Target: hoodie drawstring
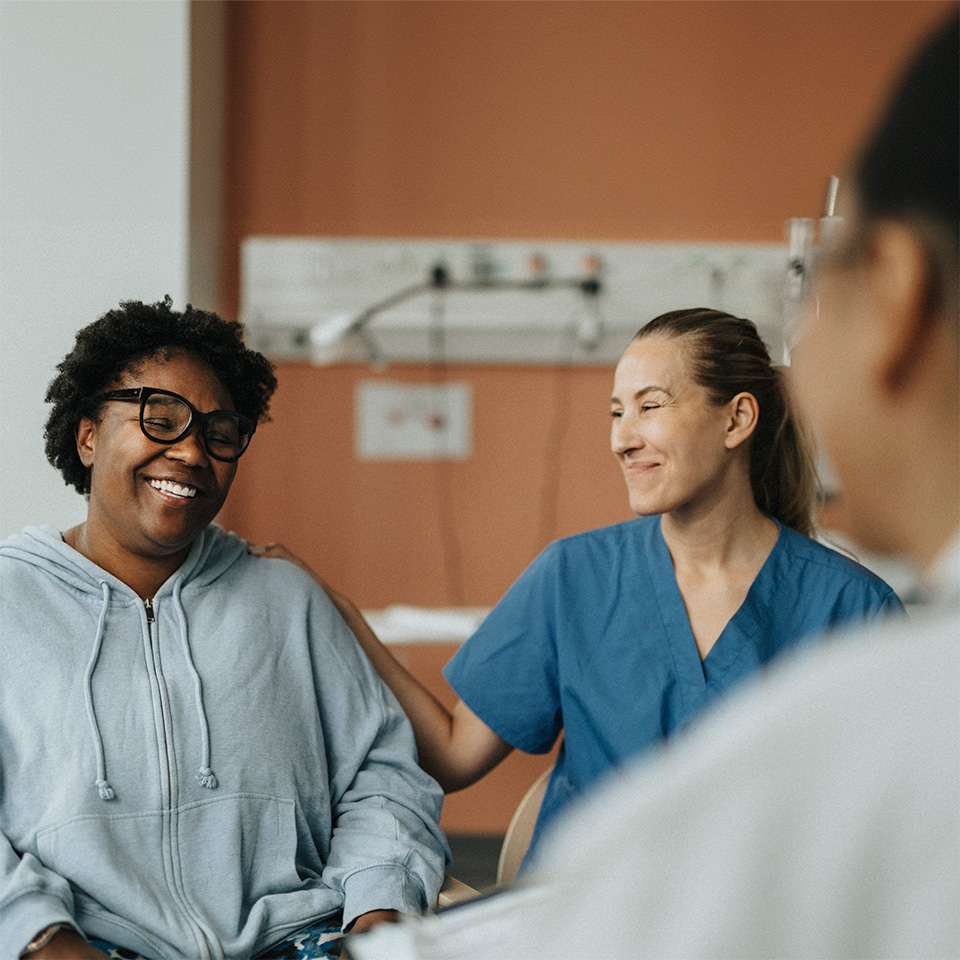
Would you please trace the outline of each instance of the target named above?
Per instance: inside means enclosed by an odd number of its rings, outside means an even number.
[[[185,661],[194,680],[196,704],[201,736],[201,765],[196,779],[204,788],[215,789],[219,783],[210,767],[210,754],[208,722],[203,701],[202,682],[194,664],[189,643],[186,616],[180,597],[182,580],[176,580],[173,595],[181,627],[181,644]]]
[[[101,582],[103,600],[92,651],[83,679],[87,715],[96,755],[97,771],[96,785],[102,800],[109,801],[115,799],[115,792],[106,777],[103,744],[93,700],[92,679],[100,653],[104,635],[106,618],[110,602],[110,588],[108,582]],[[189,644],[186,617],[180,597],[181,582],[177,581],[173,596],[181,629],[180,643],[186,663],[194,682],[196,704],[201,736],[201,764],[197,780],[204,788],[215,789],[219,784],[210,766],[209,728],[203,701],[202,683],[193,661]]]
[[[92,687],[92,677],[99,655],[103,638],[106,617],[110,600],[110,588],[106,582],[101,582],[103,601],[92,652],[84,676],[84,690],[87,713],[95,749],[97,765],[97,777],[96,782],[101,800],[108,801],[114,799],[115,793],[106,778],[103,744],[93,702]]]

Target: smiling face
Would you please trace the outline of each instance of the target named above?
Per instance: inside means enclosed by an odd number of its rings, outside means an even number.
[[[676,338],[649,337],[632,342],[617,365],[611,404],[611,445],[625,475],[631,509],[638,515],[660,514],[692,508],[723,496],[732,481],[742,482],[742,458],[732,453],[746,438],[732,431],[732,406],[712,404],[705,388],[696,383],[687,372],[685,346]]]
[[[90,468],[90,494],[88,514],[84,529],[85,554],[108,570],[122,569],[125,561],[182,561],[195,539],[217,514],[227,497],[237,465],[209,458],[195,425],[180,441],[165,446],[146,437],[139,426],[139,402],[108,401],[104,403],[100,423],[82,419],[78,431],[78,448],[83,463]],[[234,408],[231,396],[211,368],[191,354],[179,352],[166,359],[146,359],[125,372],[108,390],[147,386],[172,391],[186,398],[201,412]]]

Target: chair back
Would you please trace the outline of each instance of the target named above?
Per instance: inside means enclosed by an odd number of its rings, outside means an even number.
[[[497,885],[507,884],[513,881],[530,844],[535,824],[553,767],[552,766],[543,772],[528,790],[515,811],[506,832],[500,853],[497,872]]]

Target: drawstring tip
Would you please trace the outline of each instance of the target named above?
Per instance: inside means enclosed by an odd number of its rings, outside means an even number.
[[[95,781],[99,791],[100,798],[105,801],[109,801],[115,799],[115,792],[107,780],[104,779]]]
[[[218,787],[218,782],[210,767],[202,767],[199,772],[197,779],[200,785],[208,789],[214,789]]]

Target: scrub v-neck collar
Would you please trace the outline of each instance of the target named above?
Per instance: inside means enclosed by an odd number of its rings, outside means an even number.
[[[702,661],[677,581],[670,552],[662,534],[660,518],[658,522],[649,526],[650,536],[651,577],[664,629],[664,640],[671,653],[685,706],[690,707],[713,686],[723,687],[723,678],[758,633],[767,619],[771,596],[775,593],[777,579],[776,560],[783,537],[783,526],[774,518],[778,528],[777,540],[752,583],[741,605],[727,623]]]

